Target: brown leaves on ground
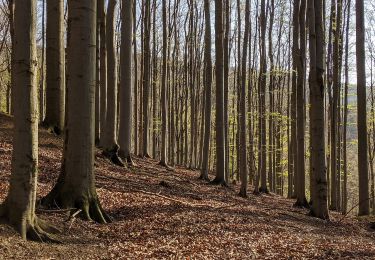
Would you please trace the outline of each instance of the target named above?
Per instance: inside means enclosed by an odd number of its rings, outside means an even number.
[[[367,222],[348,217],[341,221],[341,215],[333,214],[330,222],[309,217],[306,210],[293,208],[293,201],[272,194],[259,196],[250,195],[248,199],[237,197],[239,187],[235,185],[225,188],[209,185],[198,179],[199,173],[178,167],[173,171],[159,166],[157,161],[135,158],[137,167],[129,168],[120,168],[109,163],[98,150],[96,154],[96,172],[97,190],[103,207],[112,218],[114,223],[103,225],[83,221],[76,218],[72,219],[64,212],[49,212],[39,211],[38,215],[50,221],[63,231],[61,237],[63,244],[56,245],[22,241],[12,229],[4,225],[0,225],[0,258],[47,259],[208,259],[299,259],[304,258],[323,259],[352,258],[363,259],[375,259],[375,233],[368,228]],[[43,196],[51,189],[58,176],[61,158],[62,140],[41,129],[39,140],[39,176],[38,197]],[[12,132],[11,119],[0,114],[0,200],[5,200],[10,172],[12,147],[11,140]]]

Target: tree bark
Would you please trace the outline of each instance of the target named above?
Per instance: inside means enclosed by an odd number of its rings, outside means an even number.
[[[215,38],[216,60],[215,74],[216,78],[216,120],[215,124],[216,130],[216,176],[212,183],[216,184],[227,185],[225,179],[226,174],[225,171],[225,156],[224,119],[224,96],[223,73],[223,43],[224,34],[223,19],[223,4],[222,0],[215,0]]]
[[[133,85],[132,76],[132,47],[131,49],[133,38],[132,39],[133,27],[133,0],[123,0],[122,3],[121,15],[122,19],[121,32],[120,71],[121,75],[120,88],[120,113],[119,136],[119,140],[120,150],[119,154],[128,164],[133,165],[133,162],[131,156],[131,141],[133,109],[132,92]]]
[[[110,222],[110,218],[105,214],[99,202],[95,186],[94,161],[94,102],[96,46],[96,1],[88,0],[82,0],[80,1],[68,0],[68,6],[70,33],[68,36],[68,42],[67,55],[68,65],[67,70],[69,79],[67,87],[68,91],[68,112],[67,123],[65,133],[65,148],[63,160],[62,170],[57,182],[52,190],[46,197],[42,199],[42,204],[51,207],[57,206],[61,208],[75,208],[83,210],[81,214],[84,219],[92,220],[102,223]]]
[[[118,90],[117,81],[117,63],[115,42],[114,27],[115,12],[117,3],[117,0],[110,0],[108,3],[108,8],[106,24],[106,38],[107,60],[107,106],[106,121],[103,136],[103,150],[105,155],[115,164],[119,166],[124,166],[118,156],[119,147],[117,143],[117,113],[118,99],[117,95]]]
[[[323,7],[322,0],[308,0],[309,33],[310,63],[310,74],[309,79],[310,87],[311,117],[310,121],[311,149],[311,160],[312,188],[311,192],[312,202],[310,213],[313,216],[323,219],[329,219],[328,204],[327,195],[328,197],[327,186],[327,176],[325,158],[324,118],[324,89],[325,89],[323,76],[324,72],[324,43],[323,20]]]
[[[241,181],[240,196],[247,197],[248,175],[247,166],[248,168],[247,161],[247,152],[246,129],[246,82],[247,76],[246,78],[247,64],[247,55],[249,38],[250,20],[250,0],[247,0],[245,8],[245,27],[243,48],[242,57],[242,63],[241,67],[242,71],[241,76],[240,106],[240,120],[239,124],[240,134],[240,175]]]
[[[12,171],[10,179],[10,188],[6,198],[0,209],[0,216],[16,230],[20,234],[23,239],[30,239],[40,241],[57,241],[54,237],[48,233],[55,230],[36,216],[35,211],[38,168],[38,102],[37,98],[38,94],[36,76],[37,61],[36,52],[36,41],[35,37],[36,33],[37,7],[35,0],[27,1],[15,0],[14,27],[15,29],[13,50],[14,64],[12,72],[18,76],[13,78],[12,84],[14,102],[20,105],[14,106],[14,129],[13,142]]]
[[[365,41],[364,2],[363,0],[356,0],[356,45],[357,77],[357,103],[358,137],[358,163],[359,185],[359,210],[358,215],[369,215],[369,205],[368,166],[367,143],[367,127],[366,88],[366,84]]]
[[[204,50],[205,70],[205,84],[204,88],[205,98],[205,110],[204,108],[205,113],[204,120],[205,124],[204,129],[204,146],[203,151],[202,166],[200,178],[205,180],[209,180],[208,174],[209,158],[210,137],[211,133],[211,103],[212,103],[211,99],[212,77],[212,68],[211,47],[212,43],[211,42],[211,29],[210,6],[210,0],[204,0],[205,22],[205,33],[204,44],[205,52]]]
[[[65,56],[64,23],[64,0],[53,0],[51,1],[47,1],[47,19],[46,42],[47,47],[46,52],[46,116],[44,123],[57,134],[61,133],[64,127],[65,115]]]

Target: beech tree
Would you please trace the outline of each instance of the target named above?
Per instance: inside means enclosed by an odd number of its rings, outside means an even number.
[[[98,25],[100,33],[100,75],[99,79],[100,83],[100,120],[99,141],[99,145],[102,146],[105,144],[104,131],[106,124],[107,118],[106,120],[107,112],[107,54],[106,41],[107,43],[106,36],[106,15],[105,0],[98,0],[97,4],[98,8],[97,13],[99,25]]]
[[[223,83],[224,78],[223,71],[224,67],[223,66],[223,48],[224,50],[223,41],[224,36],[223,15],[223,2],[220,0],[215,0],[215,39],[216,61],[215,73],[216,81],[216,120],[215,124],[216,132],[216,176],[212,183],[224,185],[227,185],[225,179],[226,174],[225,171],[225,156],[224,119],[224,87]]]
[[[65,56],[64,23],[64,0],[53,0],[51,1],[47,1],[47,14],[46,47],[46,116],[43,122],[57,134],[60,134],[64,127],[65,119]]]
[[[133,102],[132,95],[133,84],[132,79],[132,48],[130,48],[133,39],[132,35],[133,31],[133,0],[123,0],[122,3],[121,16],[122,20],[121,29],[120,72],[121,73],[120,88],[120,103],[119,141],[120,149],[119,154],[129,165],[134,165],[131,155],[131,141],[133,109],[132,102]]]
[[[67,107],[68,111],[67,122],[65,133],[63,161],[61,172],[56,184],[50,193],[42,200],[42,204],[49,207],[57,206],[61,208],[74,208],[82,210],[81,214],[83,218],[96,221],[100,223],[105,223],[110,221],[110,219],[103,210],[100,204],[96,191],[95,185],[94,162],[94,108],[96,45],[96,1],[86,0],[77,1],[73,0],[68,0],[68,23],[69,29],[67,53],[67,83],[68,97]]]
[[[204,118],[204,143],[202,155],[203,155],[202,162],[202,166],[200,178],[205,180],[209,180],[208,174],[209,160],[210,134],[211,136],[211,102],[212,74],[212,69],[211,46],[211,31],[210,0],[204,0],[205,21],[204,52],[205,74],[204,91],[205,105],[204,109],[205,113]]]
[[[324,118],[324,91],[325,89],[323,76],[324,74],[324,42],[323,19],[323,7],[322,0],[308,0],[308,16],[310,63],[310,73],[309,77],[310,93],[310,102],[311,108],[310,117],[311,140],[310,138],[311,148],[311,164],[312,184],[311,197],[312,203],[310,212],[312,216],[318,217],[324,219],[329,219],[328,206],[327,177],[325,158]]]
[[[108,3],[108,8],[106,26],[106,39],[107,61],[107,107],[105,128],[103,130],[103,146],[104,154],[115,164],[120,166],[124,166],[118,156],[118,152],[119,148],[117,141],[117,125],[118,99],[117,94],[118,90],[117,83],[118,85],[117,74],[117,64],[114,28],[115,18],[115,13],[117,2],[117,0],[110,0]]]
[[[242,66],[241,79],[240,104],[240,120],[239,124],[240,134],[240,169],[241,183],[240,196],[245,197],[247,196],[248,176],[248,172],[247,170],[248,166],[247,162],[247,158],[246,123],[246,88],[247,56],[249,36],[250,18],[250,0],[247,0],[245,8],[245,25],[244,40],[242,57],[242,61],[241,68]]]
[[[23,104],[14,106],[14,131],[13,142],[12,171],[10,181],[10,188],[6,198],[0,209],[0,216],[6,220],[20,234],[23,239],[30,239],[40,241],[55,241],[55,238],[49,233],[57,231],[54,228],[36,216],[35,212],[38,169],[38,112],[36,70],[37,65],[36,52],[36,0],[25,1],[15,0],[14,25],[14,37],[13,54],[14,60],[13,73],[18,76],[12,78],[13,101],[17,104]]]
[[[359,187],[359,215],[369,215],[369,197],[368,174],[368,165],[367,142],[367,134],[366,99],[366,73],[365,56],[366,58],[365,49],[365,38],[364,5],[363,0],[356,0],[356,51],[357,73],[357,91],[358,99],[357,103],[358,127],[358,165]]]
[[[162,125],[162,129],[161,136],[162,134],[161,151],[161,159],[160,164],[167,167],[167,91],[166,87],[167,81],[166,83],[167,77],[167,50],[168,46],[167,33],[167,11],[166,0],[162,0],[162,8],[163,30],[163,46],[162,71],[161,94],[161,103]]]

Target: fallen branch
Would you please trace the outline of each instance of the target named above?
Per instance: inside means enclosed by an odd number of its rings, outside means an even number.
[[[63,213],[68,212],[74,210],[76,210],[76,208],[60,209],[47,209],[37,208],[38,213],[39,212],[50,213]]]
[[[68,230],[70,230],[75,220],[75,218],[82,210],[80,209],[78,210],[70,216],[68,220],[67,219],[67,223],[70,219],[71,221],[71,222],[69,226]]]
[[[183,201],[176,199],[163,195],[160,194],[160,191],[159,193],[155,193],[149,192],[142,190],[136,190],[136,192],[138,192],[149,195],[158,197],[171,201],[182,204],[187,206],[194,207],[206,207],[214,209],[222,209],[232,207],[238,205],[237,203],[235,204],[228,205],[217,207],[205,204],[194,204]]]

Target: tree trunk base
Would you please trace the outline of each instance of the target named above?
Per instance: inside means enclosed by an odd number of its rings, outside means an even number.
[[[38,242],[61,243],[61,241],[57,238],[56,234],[61,233],[61,231],[36,216],[34,212],[32,217],[28,216],[26,219],[21,216],[24,214],[18,214],[18,212],[14,212],[13,209],[6,204],[2,204],[0,211],[0,216],[3,222],[13,227],[20,234],[22,238]]]
[[[118,154],[122,160],[126,162],[127,166],[136,167],[137,165],[133,160],[132,156],[129,152],[128,156],[126,152],[125,154],[124,151],[120,149],[118,153]]]
[[[242,189],[241,187],[239,194],[238,195],[243,198],[248,198],[247,192],[246,189]]]
[[[214,185],[220,185],[224,187],[228,187],[228,185],[224,179],[218,178],[216,176],[216,178],[209,183],[209,184]]]
[[[118,154],[119,148],[119,147],[120,146],[116,145],[110,149],[107,149],[103,151],[103,155],[109,159],[114,164],[121,167],[125,167],[125,165],[122,161]]]
[[[295,207],[310,209],[310,206],[306,198],[302,199],[304,200],[297,199],[297,201],[292,205]]]
[[[56,125],[49,124],[49,123],[45,121],[40,124],[41,126],[42,127],[48,130],[48,132],[57,136],[61,136],[63,132],[62,129],[61,129]]]
[[[202,174],[197,178],[200,180],[201,180],[205,181],[210,182],[210,180],[208,176],[209,175],[204,174],[200,173]]]
[[[338,211],[338,208],[336,206],[330,205],[329,208],[329,210],[334,211]]]
[[[260,187],[259,189],[259,193],[262,193],[269,194],[269,192],[268,188],[264,188]]]
[[[57,185],[46,197],[42,198],[40,203],[44,208],[55,209],[53,208],[71,209],[69,208],[81,210],[81,213],[78,215],[83,219],[88,220],[92,220],[99,223],[103,224],[112,222],[109,216],[105,213],[100,204],[99,199],[95,196],[89,196],[93,193],[89,191],[83,192],[78,195],[77,193],[73,194],[65,194],[61,192],[61,188],[60,189]]]
[[[166,168],[168,171],[174,171],[174,168],[170,166],[165,162],[163,161],[161,161],[157,164],[159,165]]]
[[[309,216],[318,218],[324,220],[328,220],[330,219],[329,214],[325,215],[318,213],[320,214],[316,214],[311,207],[309,214],[308,214]]]

